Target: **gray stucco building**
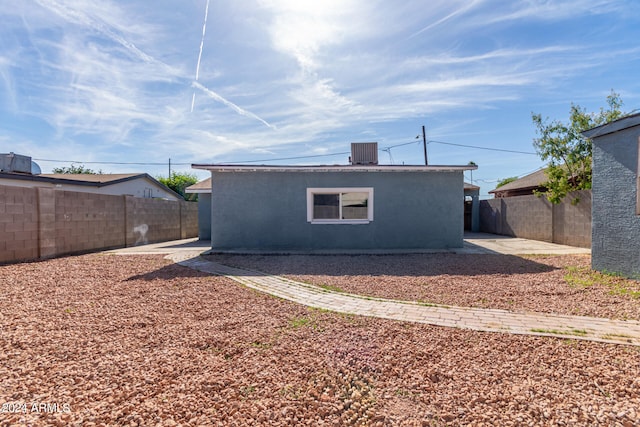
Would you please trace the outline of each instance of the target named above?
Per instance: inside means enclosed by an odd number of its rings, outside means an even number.
[[[212,249],[219,251],[302,251],[306,252],[348,250],[364,251],[375,250],[410,250],[463,247],[464,203],[463,172],[477,166],[408,166],[378,165],[318,166],[248,166],[199,164],[192,167],[211,171],[211,186],[215,189],[211,194],[211,231]]]
[[[595,270],[619,273],[629,277],[640,278],[640,156],[640,114],[634,114],[582,133],[593,141],[592,219],[592,266]]]
[[[199,240],[211,240],[211,195],[212,189],[211,182],[211,178],[206,179],[198,182],[186,188],[185,189],[185,193],[192,194],[198,194],[198,236]]]

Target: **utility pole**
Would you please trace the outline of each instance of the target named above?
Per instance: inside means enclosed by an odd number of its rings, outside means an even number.
[[[171,160],[169,157],[168,167],[169,173],[168,177],[170,180],[171,176]]]
[[[423,145],[424,151],[424,155],[425,165],[428,165],[427,151],[426,132],[424,124],[422,127]]]

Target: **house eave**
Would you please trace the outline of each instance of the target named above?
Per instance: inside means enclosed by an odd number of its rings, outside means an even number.
[[[310,166],[283,166],[261,165],[240,165],[206,164],[192,164],[192,168],[206,170],[213,172],[233,173],[252,172],[310,172],[314,173],[339,172],[448,172],[476,170],[478,166],[470,165],[431,165],[427,166],[417,165],[332,165]]]
[[[637,126],[640,126],[640,112],[632,115],[624,117],[609,123],[590,129],[581,133],[584,137],[592,139],[603,136],[609,134],[624,130],[625,129]]]

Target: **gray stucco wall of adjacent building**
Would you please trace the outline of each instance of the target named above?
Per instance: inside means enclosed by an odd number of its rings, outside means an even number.
[[[198,193],[198,236],[199,240],[211,240],[211,193]]]
[[[620,273],[632,277],[640,278],[640,218],[636,213],[638,150],[638,137],[640,133],[640,125],[620,131],[594,138],[593,143],[592,227],[592,267],[597,270]]]
[[[212,195],[211,227],[212,249],[217,250],[285,250],[306,251],[351,249],[356,250],[455,248],[463,246],[463,172],[272,172],[259,171],[255,172],[212,172],[212,180],[215,190]],[[373,187],[373,221],[367,224],[312,224],[307,221],[307,188],[337,188],[343,187]]]

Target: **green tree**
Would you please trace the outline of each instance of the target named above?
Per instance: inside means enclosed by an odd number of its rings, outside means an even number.
[[[102,170],[95,171],[91,169],[87,168],[83,165],[76,165],[72,163],[71,166],[65,167],[61,167],[53,168],[53,173],[58,174],[103,174]]]
[[[558,203],[564,199],[569,192],[591,188],[592,165],[592,146],[591,141],[581,135],[582,132],[597,126],[605,124],[625,115],[621,110],[623,103],[619,95],[613,91],[607,98],[608,109],[601,108],[598,113],[587,113],[585,109],[572,103],[570,110],[569,123],[564,123],[558,120],[543,119],[540,114],[532,114],[532,118],[538,137],[534,139],[533,145],[542,160],[548,162],[548,166],[545,172],[549,180],[544,184],[547,189],[546,196],[553,203]],[[579,202],[579,198],[572,199],[573,205]]]
[[[517,180],[519,178],[516,176],[512,177],[509,177],[498,181],[497,186],[496,184],[496,189],[505,185],[509,183]]]
[[[176,172],[172,172],[170,178],[161,177],[157,177],[158,181],[169,188],[182,196],[185,200],[192,201],[197,201],[197,194],[185,194],[185,188],[198,182],[198,178],[195,174]]]

